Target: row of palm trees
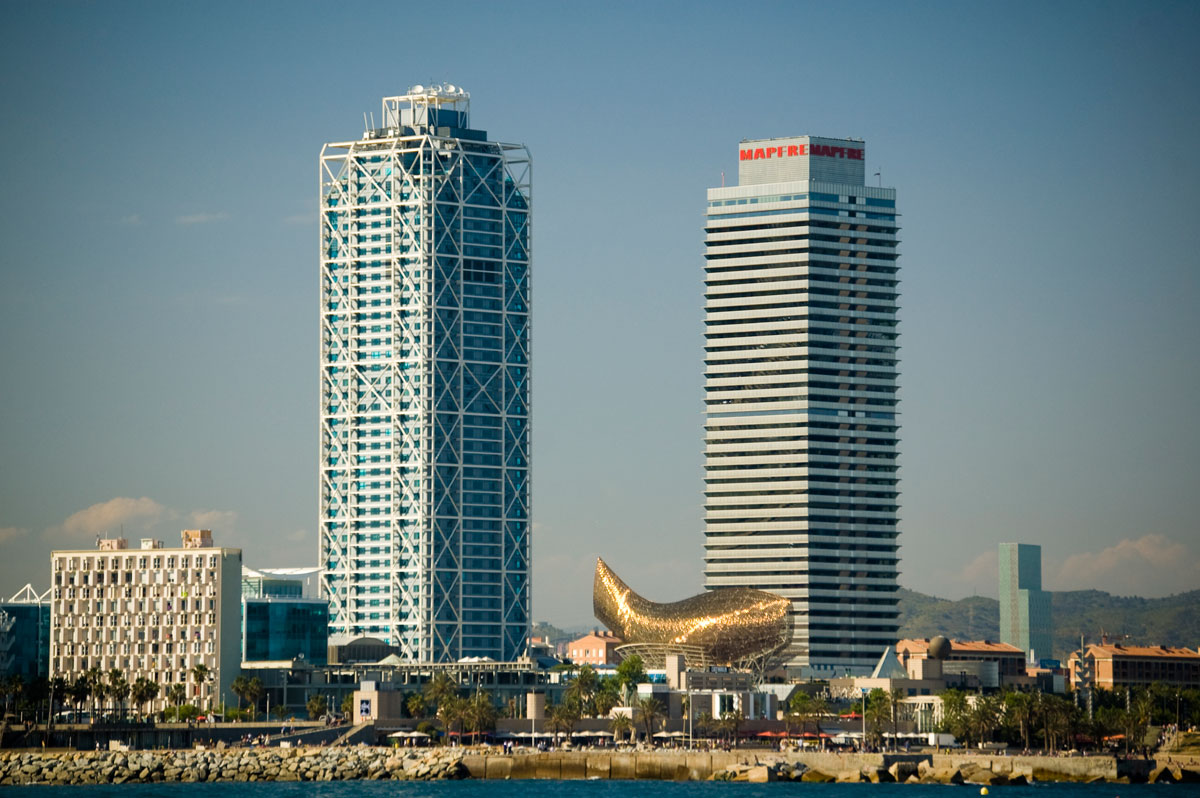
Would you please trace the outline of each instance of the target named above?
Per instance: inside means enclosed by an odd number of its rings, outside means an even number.
[[[70,681],[60,676],[47,680],[43,678],[27,684],[19,674],[0,679],[0,693],[4,694],[4,713],[12,711],[16,705],[23,704],[52,718],[61,707],[69,707],[77,716],[86,709],[96,718],[103,712],[119,720],[126,719],[131,709],[140,717],[148,717],[150,705],[161,696],[177,710],[188,697],[188,688],[183,684],[172,684],[164,690],[158,683],[141,676],[130,682],[125,672],[116,668],[106,671],[94,666]],[[191,671],[196,693],[200,693],[200,686],[210,681],[213,675],[205,665],[197,665]]]
[[[1024,748],[1030,749],[1039,733],[1044,747],[1053,750],[1071,748],[1084,738],[1100,745],[1106,738],[1121,737],[1127,751],[1140,745],[1152,720],[1154,700],[1148,691],[1129,691],[1125,706],[1101,706],[1089,717],[1075,702],[1061,696],[1039,693],[1008,692],[1001,696],[979,696],[971,703],[960,690],[948,690],[943,693],[943,726],[967,745],[991,741],[999,730],[1020,740]]]

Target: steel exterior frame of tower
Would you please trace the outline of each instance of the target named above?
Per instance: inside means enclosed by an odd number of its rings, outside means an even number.
[[[792,599],[794,636],[785,656],[790,673],[817,677],[867,674],[897,633],[898,546],[897,401],[897,232],[894,189],[864,185],[864,145],[860,140],[801,137],[741,142],[739,149],[739,185],[709,189],[706,224],[705,457],[706,588],[737,586],[760,588]]]
[[[319,539],[322,595],[330,599],[330,642],[339,644],[365,635],[397,645],[405,659],[434,662],[479,655],[509,661],[525,651],[530,615],[530,414],[529,395],[531,159],[524,146],[494,142],[469,125],[469,97],[460,87],[434,85],[383,99],[382,128],[371,123],[359,141],[326,144],[320,158],[320,436]]]

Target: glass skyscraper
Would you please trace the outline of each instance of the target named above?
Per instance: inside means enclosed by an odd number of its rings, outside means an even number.
[[[865,185],[863,141],[802,137],[741,142],[738,185],[709,189],[706,224],[705,425],[706,587],[749,586],[791,598],[795,629],[784,660],[793,675],[832,676],[867,674],[897,633],[898,518],[897,405],[897,217],[894,189]]]
[[[1013,543],[999,543],[998,584],[1001,640],[1041,659],[1052,658],[1051,594],[1042,589],[1040,545]]]
[[[529,396],[531,159],[524,146],[494,142],[469,123],[469,94],[452,85],[413,86],[405,96],[383,98],[381,126],[371,120],[361,140],[325,145],[320,158],[320,559],[323,595],[330,601],[330,642],[337,645],[362,636],[381,638],[415,661],[446,661],[474,655],[509,661],[525,650],[530,618],[530,411]]]

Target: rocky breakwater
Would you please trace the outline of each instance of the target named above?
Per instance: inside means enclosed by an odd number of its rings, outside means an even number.
[[[461,750],[436,748],[419,750],[358,747],[343,748],[271,748],[208,750],[40,753],[32,752],[0,754],[0,785],[47,784],[57,785],[179,782],[184,783],[203,782],[387,780],[433,780],[466,778],[469,774],[463,763]]]

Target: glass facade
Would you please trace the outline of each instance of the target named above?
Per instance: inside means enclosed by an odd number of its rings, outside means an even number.
[[[524,651],[529,625],[529,424],[530,158],[524,147],[488,141],[486,133],[469,126],[467,94],[451,86],[417,87],[404,96],[383,99],[383,128],[368,130],[360,141],[326,145],[321,156],[321,298],[320,559],[323,595],[330,600],[330,639],[337,644],[364,636],[381,638],[415,661],[446,661],[474,655],[510,660]]]
[[[303,659],[314,666],[327,664],[329,611],[327,602],[323,600],[245,598],[242,603],[243,615],[243,662]]]
[[[1041,588],[1041,545],[1010,543],[1001,543],[999,547],[998,578],[1001,640],[1039,658],[1052,658],[1051,594]]]
[[[894,189],[864,185],[862,141],[802,137],[741,143],[738,186],[709,189],[706,224],[705,315],[705,576],[708,589],[746,585],[791,599],[794,635],[785,660],[792,674],[819,677],[867,674],[897,635],[898,554],[897,365],[898,232]]]
[[[26,685],[40,677],[46,677],[48,673],[50,644],[51,608],[50,603],[0,603],[0,677],[21,676]]]

